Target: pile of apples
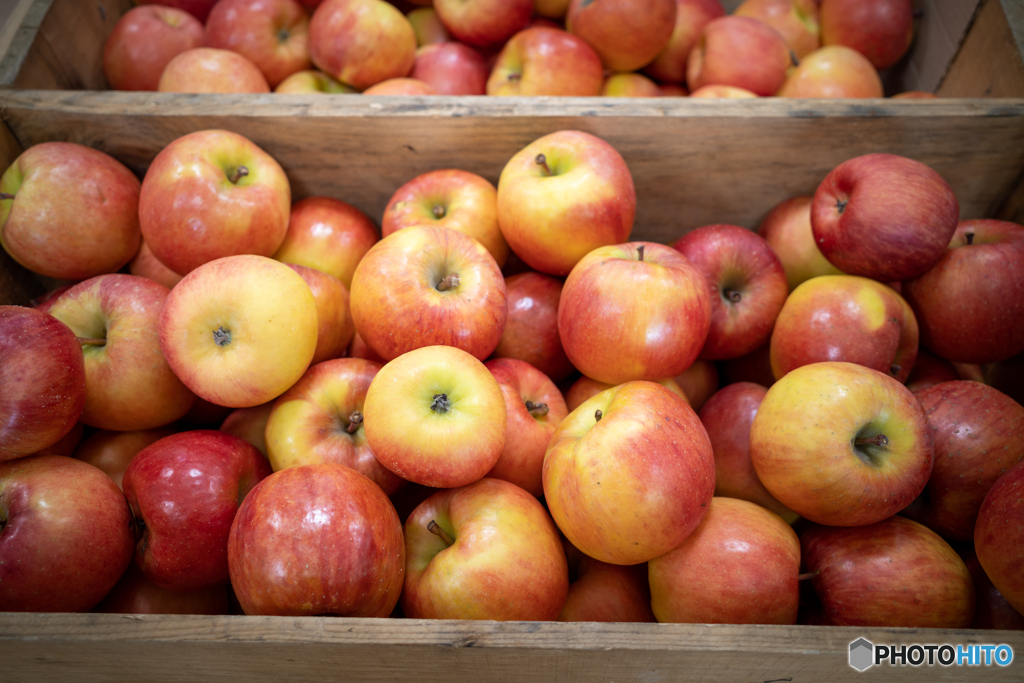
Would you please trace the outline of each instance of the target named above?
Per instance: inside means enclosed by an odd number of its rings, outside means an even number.
[[[176,139],[156,156],[142,181],[103,152],[67,142],[44,143],[26,150],[0,179],[0,242],[14,260],[42,275],[67,282],[30,308],[0,305],[0,611],[228,612],[256,614],[488,619],[1024,628],[1024,406],[980,379],[1014,371],[1024,350],[1024,226],[993,220],[960,220],[957,200],[944,178],[920,162],[886,153],[856,157],[831,170],[811,197],[792,198],[771,211],[757,233],[732,224],[701,227],[671,245],[630,241],[637,201],[629,168],[611,144],[570,129],[536,139],[508,160],[496,187],[476,174],[445,168],[413,178],[392,195],[378,230],[367,216],[336,198],[312,197],[292,204],[289,180],[274,158],[238,133],[208,129]],[[718,391],[716,362],[730,381]]]
[[[897,63],[909,49],[914,34],[912,0],[745,0],[728,16],[719,0],[416,0],[394,3],[383,0],[150,0],[124,14],[108,38],[102,59],[107,80],[113,89],[197,93],[362,93],[370,95],[472,95],[657,97],[674,96],[744,98],[774,95],[801,98],[860,98],[884,96],[879,72]],[[898,95],[924,99],[934,94],[914,91]]]

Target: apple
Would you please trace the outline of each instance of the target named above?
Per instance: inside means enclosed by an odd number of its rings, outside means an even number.
[[[177,139],[161,150],[150,166],[143,181],[139,203],[139,216],[143,236],[154,256],[174,272],[186,275],[196,268],[215,259],[242,254],[273,255],[281,245],[288,230],[290,206],[290,185],[284,171],[273,158],[245,137],[225,130],[207,130],[191,133]]]
[[[394,505],[400,521],[403,525],[416,507],[440,489],[425,486],[413,483],[408,483],[395,494],[389,497]]]
[[[359,358],[372,361],[381,365],[388,362],[381,357],[366,344],[357,332],[354,334],[346,355],[351,358]]]
[[[545,456],[542,476],[546,503],[558,527],[573,545],[592,558],[613,564],[630,565],[648,561],[675,548],[695,529],[706,512],[714,491],[714,458],[708,437],[696,414],[684,400],[658,384],[643,381],[629,382],[592,397],[563,419],[554,433]]]
[[[309,48],[312,61],[321,71],[361,91],[386,79],[407,76],[415,61],[416,37],[411,25],[398,9],[383,0],[327,0],[318,7],[309,23]]]
[[[686,80],[691,92],[707,85],[726,85],[743,88],[761,96],[774,95],[784,83],[787,70],[792,64],[790,50],[784,39],[775,29],[756,19],[740,16],[725,16],[707,22],[687,57]]]
[[[194,428],[201,427],[206,427],[215,428],[219,425],[233,412],[233,408],[219,405],[209,402],[197,396],[194,404],[192,408],[181,420],[182,425]]]
[[[615,73],[606,78],[600,94],[606,97],[658,97],[662,96],[659,86],[652,80],[638,73]]]
[[[902,383],[907,379],[915,361],[918,343],[918,327],[913,313],[903,298],[892,289],[876,281],[848,275],[831,275],[814,278],[801,284],[790,294],[776,320],[771,336],[770,358],[772,370],[776,379],[801,366],[822,361],[842,361],[856,363],[890,375]]]
[[[123,489],[136,521],[139,537],[135,560],[149,581],[167,590],[197,590],[226,584],[228,580],[228,535],[238,507],[252,489],[272,471],[266,459],[254,446],[239,438],[219,431],[199,430],[175,434],[161,439],[142,450],[131,460],[123,478]]]
[[[486,478],[466,486],[436,493],[416,508],[405,523],[406,567],[401,603],[403,613],[410,618],[550,621],[557,619],[566,600],[569,580],[566,557],[555,526],[543,507],[531,494],[506,481]]]
[[[990,220],[967,220],[959,223],[947,249],[927,272],[906,284],[905,295],[920,323],[922,344],[944,359],[972,363],[990,363],[1003,361],[1024,352],[1024,280],[1019,276],[1024,259],[1024,226],[1004,221]]]
[[[999,478],[987,493],[979,511],[974,531],[974,541],[978,559],[993,584],[1015,610],[1024,614],[1024,579],[1020,571],[1024,557],[1023,533],[1024,525],[1024,464],[1018,462]]]
[[[301,277],[288,266],[261,256],[242,255],[222,258],[199,267],[184,278],[168,296],[160,320],[160,344],[168,363],[178,377],[197,395],[217,405],[235,408],[259,405],[279,396],[301,377],[313,358],[317,343],[318,318],[314,296]]]
[[[411,76],[432,86],[439,95],[486,95],[486,85],[489,74],[486,62],[481,54],[472,48],[457,42],[439,42],[422,46],[416,51],[416,59]]]
[[[974,582],[976,601],[975,616],[969,628],[976,629],[1024,630],[1024,616],[1010,605],[988,577],[977,558],[973,545],[955,548],[965,564]]]
[[[606,390],[614,387],[614,385],[597,381],[582,375],[569,389],[565,397],[567,407],[570,412],[592,397]],[[689,403],[689,399],[678,383],[673,379],[662,379],[657,382],[670,391]]]
[[[797,58],[802,59],[820,47],[820,28],[818,20],[818,0],[744,0],[734,11],[734,16],[746,16],[762,21],[780,33]]]
[[[868,277],[885,282],[911,280],[924,274],[942,257],[957,227],[959,208],[955,195],[949,185],[938,173],[918,161],[890,154],[869,154],[851,159],[834,168],[817,188],[812,205],[811,220],[814,237],[824,257],[847,274]]]
[[[280,82],[273,91],[278,94],[348,94],[357,92],[354,88],[340,82],[318,70],[313,69],[295,72]]]
[[[231,50],[247,58],[260,69],[272,90],[288,76],[311,67],[308,44],[309,38],[309,14],[297,0],[220,0],[210,13],[205,26],[205,42],[207,47]]]
[[[451,37],[438,15],[437,11],[430,5],[429,7],[419,7],[410,11],[406,16],[416,35],[417,47],[422,47],[429,44],[442,43],[450,41]]]
[[[654,381],[677,375],[690,366],[700,352],[708,333],[712,310],[708,286],[701,272],[686,258],[672,248],[649,242],[633,242],[594,249],[575,266],[566,281],[559,304],[558,320],[559,334],[568,358],[584,375],[612,385],[639,379]]]
[[[224,615],[228,614],[228,591],[223,585],[196,591],[170,591],[159,587],[147,580],[142,572],[134,563],[130,563],[124,574],[115,586],[92,611],[98,613],[143,614],[179,614]]]
[[[877,69],[885,69],[899,61],[909,48],[913,37],[913,4],[911,0],[822,0],[820,8],[821,41],[823,45],[845,45],[865,55]]]
[[[160,317],[170,292],[167,288],[151,280],[133,275],[109,274],[89,279],[68,290],[49,308],[49,314],[66,324],[79,339],[84,357],[86,381],[85,405],[80,420],[87,425],[101,429],[124,431],[151,429],[169,424],[183,417],[193,405],[196,397],[175,374],[162,353],[159,335]]]
[[[628,72],[637,70],[653,61],[668,44],[676,24],[676,0],[605,0],[595,3],[590,0],[571,0],[566,17],[567,29],[587,42],[596,51],[605,67],[614,72]]]
[[[311,267],[337,277],[347,287],[351,288],[352,276],[360,260],[379,239],[379,233],[374,223],[362,212],[354,206],[338,200],[326,197],[310,197],[295,203],[291,208],[287,231],[284,240],[273,257],[278,261]]]
[[[498,46],[504,43],[515,34],[527,26],[533,11],[533,0],[434,0],[433,5],[443,25],[456,40],[477,47]]]
[[[31,147],[17,157],[0,179],[0,244],[13,259],[33,272],[49,277],[67,280],[80,280],[121,269],[138,250],[140,239],[138,208],[140,183],[127,167],[103,152],[70,142],[45,142]]]
[[[688,97],[688,92],[684,86],[677,84],[658,84],[658,87],[661,97]]]
[[[180,53],[169,61],[161,74],[157,88],[158,92],[189,93],[270,93],[270,87],[259,68],[245,57],[233,51],[206,47],[198,47]]]
[[[907,91],[892,95],[892,99],[906,99],[911,100],[932,99],[936,99],[939,97],[935,93],[923,91],[914,90],[912,91]]]
[[[497,213],[497,191],[489,181],[474,173],[453,169],[442,169],[419,175],[400,187],[390,198],[384,212],[381,227],[383,237],[410,226],[427,225],[450,228],[474,238],[484,246],[501,269],[507,260],[509,249],[498,224]],[[458,45],[453,42],[441,45]]]
[[[823,362],[802,366],[785,375],[767,391],[750,428],[750,455],[758,477],[768,491],[785,506],[814,522],[836,526],[864,526],[880,521],[907,507],[925,488],[933,466],[933,442],[927,419],[915,396],[894,378],[865,366],[844,362]]]
[[[776,94],[781,97],[800,98],[880,98],[884,96],[882,82],[874,66],[859,52],[841,45],[832,45],[817,49],[803,57],[798,65],[788,74],[785,82]]]
[[[348,288],[336,277],[312,268],[291,264],[286,264],[293,270],[300,275],[313,294],[317,311],[318,323],[317,344],[311,364],[344,356],[354,334],[354,327],[350,311],[350,300]]]
[[[443,344],[459,348],[482,360],[489,356],[500,340],[507,313],[504,281],[494,260],[483,246],[474,239],[450,228],[421,225],[398,230],[373,246],[360,262],[353,277],[351,292],[351,310],[356,329],[371,348],[388,361],[420,347]]]
[[[839,275],[843,273],[826,259],[819,249],[814,238],[811,223],[811,206],[814,198],[810,196],[799,196],[785,200],[773,208],[760,224],[758,231],[778,257],[785,271],[789,290],[793,291],[797,286],[809,279],[823,275]]]
[[[363,95],[394,96],[412,96],[435,95],[439,93],[429,84],[414,78],[392,78],[380,82],[370,87],[363,91]]]
[[[603,67],[597,53],[583,40],[563,30],[538,26],[525,29],[514,35],[506,44],[498,55],[486,84],[486,94],[500,96],[598,96],[603,83]]]
[[[905,382],[907,388],[916,393],[928,387],[944,382],[960,380],[961,378],[953,364],[930,353],[923,349],[919,349],[911,372]]]
[[[770,363],[770,342],[743,356],[725,361],[720,363],[723,386],[741,382],[751,382],[768,388],[776,381]]]
[[[565,622],[651,622],[657,621],[651,609],[651,597],[646,563],[629,566],[614,565],[598,561],[583,554],[568,541],[564,541],[570,580],[567,599],[557,620]]]
[[[803,570],[811,576],[809,580],[822,605],[821,623],[831,625],[928,628],[965,628],[970,625],[975,609],[975,593],[971,577],[964,563],[948,544],[932,531],[913,521],[897,516],[870,525],[847,528],[837,528],[813,525],[802,533],[800,539]]]
[[[81,347],[73,331],[57,319],[34,309],[17,306],[0,306],[0,463],[35,453],[53,446],[73,430],[83,410],[86,399],[86,374]]]
[[[550,275],[565,276],[585,256],[596,248],[626,242],[632,229],[636,210],[636,195],[631,174],[620,154],[605,141],[582,131],[563,130],[539,138],[515,154],[502,170],[498,185],[498,218],[500,227],[511,249],[531,268]],[[580,187],[587,187],[586,193],[578,192]]]
[[[52,445],[35,452],[34,455],[57,455],[67,457],[71,457],[82,440],[85,432],[85,427],[81,422],[77,422],[65,436]]]
[[[698,359],[691,366],[675,377],[676,382],[686,397],[694,411],[699,411],[707,401],[719,388],[719,374],[715,363]]]
[[[35,456],[0,463],[0,612],[77,612],[90,610],[113,588],[131,560],[134,543],[131,514],[120,491],[106,475],[91,465],[62,456]]]
[[[113,90],[156,91],[160,77],[168,62],[175,56],[186,50],[202,47],[204,42],[203,24],[187,12],[170,7],[145,5],[129,9],[118,21],[105,42],[103,54],[103,72]]]
[[[161,428],[120,432],[104,430],[96,431],[81,443],[73,453],[73,457],[83,461],[101,470],[113,480],[119,489],[122,489],[123,475],[132,459],[143,449],[159,440],[175,433],[174,428],[165,427]]]
[[[720,0],[676,0],[676,17],[672,33],[667,44],[651,63],[644,67],[643,72],[657,81],[665,83],[686,83],[686,61],[694,43],[706,24],[713,19],[724,16],[725,12]]]
[[[698,99],[706,98],[729,99],[744,99],[755,98],[759,96],[747,89],[726,85],[705,85],[694,90],[689,96]]]
[[[980,380],[1006,394],[1019,403],[1024,404],[1024,353],[1004,361],[990,364],[978,369],[984,374]],[[954,364],[963,379],[968,379],[963,372],[964,368],[963,364]]]
[[[357,358],[340,358],[312,366],[295,385],[276,400],[269,414],[265,430],[266,450],[271,466],[276,471],[305,464],[334,463],[348,466],[369,478],[389,496],[400,490],[406,482],[383,466],[377,459],[367,440],[364,416],[364,404],[368,388],[382,365]]]
[[[501,339],[493,354],[494,358],[512,358],[527,362],[556,383],[566,378],[575,370],[565,354],[558,332],[557,317],[558,306],[563,286],[560,280],[540,273],[526,272],[506,278],[507,316]]]
[[[740,357],[763,345],[770,337],[773,325],[787,297],[788,289],[784,270],[780,261],[763,238],[753,232],[735,225],[719,224],[697,228],[677,240],[672,246],[690,261],[703,276],[710,290],[711,321],[706,340],[700,354],[704,359],[717,360]]]
[[[748,382],[741,382],[725,386],[711,397],[699,412],[699,417],[708,435],[715,458],[716,496],[739,499],[755,503],[774,513],[791,525],[798,516],[772,496],[761,482],[753,465],[750,453],[750,437],[751,425],[768,390],[763,386]]]
[[[147,278],[162,285],[171,290],[183,277],[166,266],[156,258],[144,240],[142,240],[139,250],[129,263],[129,271],[133,275]]]
[[[220,426],[219,430],[243,439],[253,445],[265,456],[267,456],[266,427],[274,402],[263,404],[247,408],[240,408],[233,411],[226,417]]]
[[[796,624],[799,603],[800,541],[793,529],[774,513],[746,500],[716,497],[710,501],[706,513],[699,525],[678,547],[648,562],[652,610],[660,623]]]
[[[506,438],[507,412],[504,395],[495,378],[481,362],[465,351],[449,346],[427,346],[406,353],[391,361],[378,372],[366,393],[363,408],[363,428],[370,448],[381,464],[404,479],[431,487],[452,488],[470,484],[484,477],[496,464],[503,451]]]
[[[149,4],[155,4],[167,6],[186,11],[192,15],[201,22],[205,22],[212,8],[218,0],[136,0],[136,4],[142,5]]]

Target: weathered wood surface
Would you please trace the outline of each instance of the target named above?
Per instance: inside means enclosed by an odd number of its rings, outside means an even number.
[[[1000,98],[1024,96],[1024,64],[1001,0],[987,0],[980,9],[970,29],[937,91],[938,95],[945,97],[980,98],[985,97]],[[1012,16],[1015,26],[1024,20],[1024,12],[1017,11]],[[1021,6],[1020,0],[1013,0],[1007,4]]]

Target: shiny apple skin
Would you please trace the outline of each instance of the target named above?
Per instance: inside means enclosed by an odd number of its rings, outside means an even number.
[[[606,390],[614,387],[614,385],[597,381],[582,375],[569,389],[565,396],[567,408],[571,412],[592,397]],[[676,381],[672,379],[664,379],[657,382],[689,403],[689,399]]]
[[[974,363],[989,363],[1003,361],[1024,352],[1024,279],[1020,274],[1024,264],[1024,226],[1009,222],[992,220],[967,220],[959,223],[946,251],[929,271],[905,285],[905,296],[915,312],[921,327],[922,344],[941,357],[952,361]]]
[[[313,294],[317,310],[318,322],[317,344],[311,364],[317,363],[344,356],[355,330],[350,311],[350,297],[348,289],[338,278],[313,268],[291,264],[287,265],[301,276]]]
[[[401,526],[393,505],[378,487],[362,474],[342,465],[325,463],[289,468],[271,475],[257,486],[241,506],[233,524],[227,548],[232,586],[246,614],[297,616],[333,615],[355,617],[388,617],[399,600],[405,572],[405,547]]]
[[[637,70],[653,61],[668,44],[675,27],[677,9],[676,0],[605,0],[597,4],[582,0],[571,0],[566,17],[567,29],[587,42],[597,52],[606,68],[614,72],[629,72]]]
[[[675,377],[676,382],[686,397],[688,402],[695,411],[699,411],[707,401],[719,388],[719,374],[716,363],[698,359],[691,366]]]
[[[590,557],[613,564],[627,565],[645,562],[678,546],[699,523],[714,492],[714,457],[708,437],[696,414],[684,400],[654,382],[630,382],[595,395],[567,416],[556,429],[544,459],[543,476],[545,499],[554,520],[571,543]],[[602,411],[601,420],[596,420],[596,410]]]
[[[272,90],[291,74],[311,68],[308,44],[309,14],[297,0],[220,0],[210,13],[205,28],[205,43],[207,47],[231,50],[244,56],[259,68]]]
[[[226,417],[220,426],[219,430],[238,437],[250,443],[266,456],[267,452],[267,446],[265,434],[267,424],[274,401],[247,408],[240,408],[233,411]]]
[[[902,382],[909,376],[916,358],[918,343],[918,329],[915,317],[906,301],[892,289],[875,281],[855,276],[837,275],[817,277],[803,283],[790,294],[776,320],[771,338],[770,357],[772,369],[777,380],[798,367],[817,362],[836,361],[856,363],[887,374]]]
[[[758,231],[779,258],[785,271],[790,292],[807,280],[822,275],[839,275],[843,273],[826,259],[816,245],[811,226],[811,206],[814,198],[810,196],[800,196],[788,199],[775,206],[760,224]]]
[[[533,0],[475,0],[471,3],[460,0],[434,0],[434,7],[442,23],[456,40],[476,47],[500,46],[509,40],[514,34],[526,28],[532,14],[534,5]]]
[[[884,98],[883,84],[877,71],[865,57],[855,50],[839,45],[821,47],[802,58],[799,65],[788,76],[776,96],[794,98]]]
[[[152,251],[143,240],[137,253],[129,263],[129,270],[132,275],[145,277],[158,283],[171,290],[184,277],[173,271],[161,262],[153,255]]]
[[[566,281],[559,303],[559,335],[568,358],[585,375],[599,381],[614,384],[640,379],[654,381],[680,374],[693,363],[704,344],[709,330],[712,309],[708,285],[699,270],[676,250],[656,243],[633,242],[594,249],[576,265]]]
[[[381,364],[355,358],[341,358],[312,366],[295,385],[275,401],[265,430],[268,456],[275,471],[306,464],[333,463],[345,465],[368,477],[389,496],[401,489],[406,482],[386,468],[378,461],[368,443],[364,426],[358,422],[355,430],[349,433],[352,415],[363,412],[366,393]]]
[[[186,50],[203,46],[203,24],[185,11],[163,6],[142,6],[130,9],[120,18],[104,44],[103,59],[103,70],[110,87],[115,90],[138,91],[156,91],[161,74],[169,61],[175,56]]]
[[[569,584],[567,562],[555,525],[541,504],[531,494],[508,482],[486,478],[471,485],[435,493],[414,510],[405,524],[406,554],[406,579],[400,602],[404,613],[409,618],[473,619],[548,621],[556,620],[566,600]],[[432,520],[455,540],[452,546],[426,529]]]
[[[564,284],[556,278],[534,272],[526,272],[505,278],[506,290],[507,316],[501,339],[492,355],[497,358],[512,358],[524,361],[535,367],[556,383],[572,374],[574,368],[566,355],[559,336],[557,319],[558,305]]]
[[[905,383],[908,389],[915,393],[939,383],[958,380],[962,379],[954,365],[950,362],[933,355],[923,348],[919,348],[913,368]]]
[[[773,496],[796,513],[817,523],[843,527],[867,525],[880,521],[907,507],[924,489],[933,467],[933,441],[926,417],[916,398],[901,384],[885,374],[852,363],[824,362],[799,367],[775,383],[765,396],[752,423],[750,435],[750,456],[759,479]],[[887,446],[853,444],[856,438],[873,438],[879,435],[887,437]]]
[[[229,610],[228,601],[228,588],[219,586],[196,591],[170,591],[159,587],[147,580],[142,572],[134,563],[130,563],[124,574],[116,585],[92,611],[98,613],[139,614],[176,614],[227,615]]]
[[[672,246],[689,260],[705,278],[709,288],[711,307],[711,322],[706,341],[700,353],[701,357],[710,360],[720,360],[739,357],[756,349],[769,340],[774,323],[788,295],[788,288],[782,264],[764,239],[751,231],[735,225],[717,224],[696,229],[681,237]],[[730,299],[734,295],[740,299],[736,301]]]
[[[205,93],[249,93],[253,94],[268,93],[272,90],[259,68],[248,59],[233,51],[206,47],[198,47],[180,53],[169,61],[161,75],[156,89],[161,92],[200,94]]]
[[[746,89],[760,96],[773,96],[784,83],[787,70],[792,65],[789,47],[777,31],[761,21],[748,17],[729,15],[708,22],[694,44],[687,58],[687,83],[691,92],[707,85],[727,85]]]
[[[1024,630],[1024,616],[1010,605],[988,577],[977,558],[973,545],[955,547],[972,577],[975,586],[976,606],[974,618],[970,626],[973,629]]]
[[[764,22],[779,32],[798,59],[802,59],[807,55],[820,47],[819,0],[746,0],[733,12],[737,16],[748,16]]]
[[[823,45],[839,44],[850,47],[865,55],[878,70],[885,69],[896,63],[909,49],[913,36],[913,9],[912,0],[822,0],[820,10],[821,39]]]
[[[656,622],[652,609],[647,563],[629,566],[614,565],[598,561],[585,555],[565,540],[564,543],[569,569],[570,582],[567,599],[557,620],[565,622]]]
[[[686,84],[686,63],[690,50],[706,24],[711,20],[726,15],[720,0],[676,0],[677,9],[675,23],[668,43],[650,64],[643,68],[644,73],[662,83]]]
[[[165,427],[153,429],[121,432],[104,430],[97,431],[84,440],[73,453],[73,457],[96,467],[108,475],[121,490],[123,475],[131,461],[140,451],[159,440],[175,433],[173,428]]]
[[[34,309],[17,306],[0,306],[0,462],[22,457],[53,446],[74,428],[84,408],[86,399],[86,373],[81,347],[73,332],[63,322]]]
[[[993,584],[998,589],[1013,608],[1024,615],[1024,576],[1020,571],[1024,563],[1024,462],[1018,462],[997,480],[986,496],[979,511],[974,532],[975,549],[979,560]]]
[[[195,590],[226,584],[228,580],[227,539],[239,504],[257,484],[272,472],[267,460],[255,447],[238,437],[210,429],[177,433],[160,440],[142,450],[130,463],[123,477],[124,494],[140,527],[135,560],[148,579],[159,587],[171,590]]]
[[[699,412],[699,417],[707,432],[715,457],[716,496],[745,500],[757,504],[774,513],[791,524],[798,516],[774,498],[762,484],[752,463],[750,455],[750,426],[768,389],[748,381],[725,386],[711,397]]]
[[[0,518],[5,522],[0,531],[0,611],[39,612],[77,612],[90,610],[112,589],[131,561],[133,548],[132,517],[124,498],[110,478],[94,467],[73,459],[59,456],[36,456],[0,463]]]
[[[968,628],[975,611],[974,585],[966,566],[952,548],[936,534],[914,521],[896,516],[874,524],[849,528],[839,528],[813,525],[801,534],[802,569],[806,573],[819,572],[809,580],[822,604],[821,623],[827,625],[932,628]]]
[[[422,346],[444,345],[460,348],[482,361],[491,354],[500,340],[507,314],[505,284],[496,263],[484,246],[472,238],[447,227],[415,226],[395,232],[374,246],[360,262],[353,277],[351,293],[351,309],[356,329],[373,350],[389,361]],[[445,291],[436,288],[446,277],[458,274],[459,284]],[[391,315],[381,316],[380,311],[389,311]]]
[[[457,42],[438,42],[420,47],[417,51],[415,64],[410,76],[430,84],[438,94],[449,95],[486,95],[486,83],[489,76],[489,70],[483,56],[471,47]]]
[[[603,81],[603,67],[597,54],[585,41],[561,29],[539,26],[535,26],[519,32],[510,39],[497,57],[486,84],[486,94],[498,96],[599,96]]]
[[[707,512],[700,524],[678,547],[648,563],[652,608],[659,622],[666,623],[796,624],[799,601],[800,545],[796,532],[777,515],[756,504],[743,500],[715,497],[710,501]]]

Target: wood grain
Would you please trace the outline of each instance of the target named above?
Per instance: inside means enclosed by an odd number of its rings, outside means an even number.
[[[44,285],[27,270],[18,264],[9,256],[5,250],[0,249],[0,305],[10,304],[21,305],[28,305],[32,298],[44,292]],[[23,150],[5,123],[0,120],[0,166],[4,171],[12,163]]]
[[[985,0],[936,93],[943,97],[987,97],[1000,98],[1024,96],[1024,63],[1003,9],[1000,0]]]

